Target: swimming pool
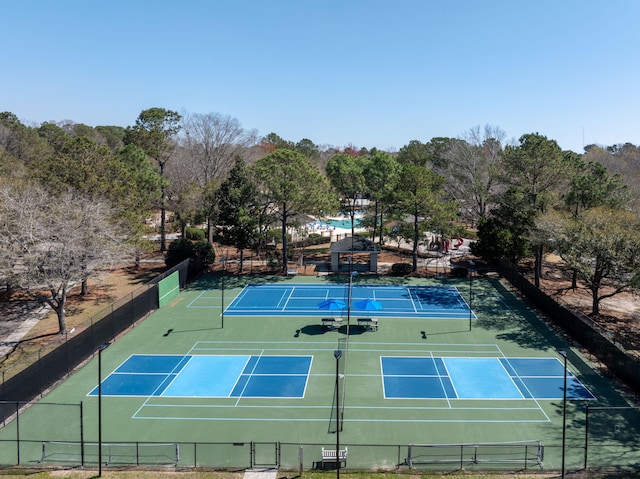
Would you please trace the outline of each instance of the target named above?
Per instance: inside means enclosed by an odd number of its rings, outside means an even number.
[[[315,227],[321,229],[329,229],[338,228],[347,229],[351,229],[351,219],[329,219],[331,220],[321,221],[311,224]],[[360,228],[361,218],[354,218],[354,228]]]

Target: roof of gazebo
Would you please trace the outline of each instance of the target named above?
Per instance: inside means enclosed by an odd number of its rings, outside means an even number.
[[[364,252],[369,253],[378,253],[380,249],[378,245],[371,241],[363,237],[357,235],[353,237],[348,237],[331,244],[329,251],[332,253],[339,253],[346,252],[360,253]]]

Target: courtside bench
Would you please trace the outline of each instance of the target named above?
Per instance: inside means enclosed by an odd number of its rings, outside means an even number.
[[[339,457],[337,460],[336,453],[336,449],[325,449],[323,446],[322,451],[322,468],[324,469],[325,467],[330,465],[337,468],[338,460],[340,461],[340,467],[346,467],[348,448],[343,449],[339,450]]]
[[[342,318],[340,317],[326,317],[321,319],[322,325],[324,329],[328,329],[335,330],[339,329],[342,324]]]
[[[378,319],[376,318],[358,318],[357,320],[358,324],[362,326],[366,329],[372,331],[377,331],[378,327]]]

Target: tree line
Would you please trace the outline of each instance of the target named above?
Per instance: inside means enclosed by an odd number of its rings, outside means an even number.
[[[186,243],[187,227],[206,223],[205,246],[217,241],[238,248],[241,270],[246,249],[265,250],[269,231],[280,230],[282,272],[287,270],[289,229],[304,225],[312,218],[324,218],[341,212],[354,219],[363,198],[369,201],[361,224],[375,243],[402,239],[412,245],[412,268],[418,270],[418,246],[429,242],[432,234],[444,239],[474,235],[473,253],[490,261],[505,257],[517,263],[533,257],[535,282],[539,283],[545,250],[557,253],[573,276],[575,286],[584,285],[592,294],[594,315],[604,297],[639,287],[640,231],[637,210],[640,149],[630,144],[608,146],[588,145],[583,154],[561,150],[555,141],[535,132],[507,142],[505,133],[497,126],[473,127],[458,138],[435,137],[425,143],[415,139],[395,152],[353,147],[318,146],[308,139],[292,142],[271,133],[263,137],[243,127],[237,119],[216,113],[186,115],[159,107],[142,111],[132,126],[89,126],[68,121],[26,126],[11,112],[0,113],[0,245],[5,253],[0,259],[0,276],[9,288],[19,288],[48,303],[57,312],[60,332],[65,332],[64,302],[69,289],[109,270],[114,265],[154,247],[147,235],[157,231],[161,251]],[[168,245],[166,239],[168,214],[184,239]],[[161,212],[157,229],[150,228],[145,221],[156,211]],[[195,252],[212,262],[212,251],[201,245]]]

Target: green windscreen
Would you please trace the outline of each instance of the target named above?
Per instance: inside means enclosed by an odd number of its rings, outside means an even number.
[[[161,307],[171,300],[173,298],[178,295],[179,291],[179,273],[180,272],[176,271],[158,283],[159,307]]]

